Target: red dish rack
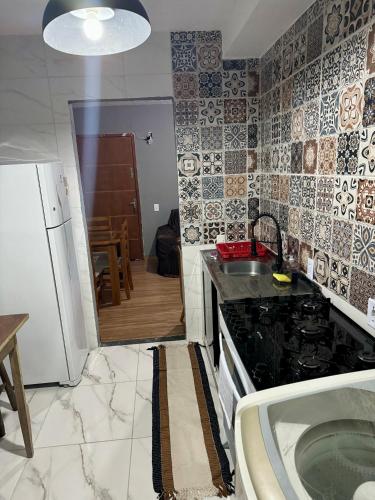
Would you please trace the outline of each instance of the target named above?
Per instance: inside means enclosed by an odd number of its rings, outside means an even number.
[[[216,244],[217,251],[222,259],[228,259],[245,258],[250,256],[251,248],[251,243],[248,241],[244,242],[222,243]],[[257,256],[263,256],[267,253],[267,249],[262,244],[257,242],[256,244],[257,252]]]

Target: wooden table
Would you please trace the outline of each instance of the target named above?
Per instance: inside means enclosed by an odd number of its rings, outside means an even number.
[[[27,457],[31,458],[34,453],[33,447],[31,426],[28,406],[26,402],[22,376],[20,365],[18,345],[16,335],[19,330],[29,318],[29,314],[17,314],[19,315],[0,316],[0,363],[2,363],[5,357],[9,355],[13,380],[15,396],[20,423],[25,445],[26,453]]]
[[[112,305],[121,305],[120,281],[118,261],[117,254],[117,248],[120,243],[120,239],[114,239],[102,240],[98,239],[97,241],[93,240],[90,241],[90,245],[91,251],[96,252],[106,252],[108,255],[108,262],[109,266],[111,283],[112,291]]]

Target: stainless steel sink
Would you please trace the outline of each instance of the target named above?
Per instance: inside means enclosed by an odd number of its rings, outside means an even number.
[[[220,264],[221,271],[225,274],[239,276],[255,276],[264,275],[272,273],[271,265],[258,261],[242,261],[224,262]]]

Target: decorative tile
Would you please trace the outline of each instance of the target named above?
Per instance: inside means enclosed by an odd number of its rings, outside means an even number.
[[[292,77],[282,83],[281,92],[281,103],[282,111],[284,112],[290,110],[292,105],[293,87],[293,77]]]
[[[250,172],[255,172],[257,169],[257,152],[253,150],[248,150],[247,161],[247,171]]]
[[[307,63],[312,61],[321,55],[322,51],[323,24],[323,17],[322,15],[316,19],[308,28],[307,41]]]
[[[328,282],[330,273],[330,259],[328,254],[318,249],[315,249],[314,254],[314,278],[320,285],[324,286],[328,286]]]
[[[333,254],[344,259],[345,260],[350,261],[351,254],[351,250],[353,235],[353,228],[352,224],[346,221],[338,220],[334,219],[332,229],[332,244],[331,249]]]
[[[203,199],[219,199],[224,197],[224,184],[223,177],[219,176],[215,176],[211,177],[202,177],[202,191]]]
[[[269,120],[263,123],[264,130],[263,128],[263,143],[266,145],[270,145],[272,141],[272,122],[273,121]]]
[[[200,148],[200,132],[198,127],[176,127],[176,145],[178,153],[191,152],[198,151]]]
[[[261,90],[263,94],[269,91],[272,87],[272,75],[273,67],[272,60],[270,61],[265,63],[264,65],[261,69],[261,78],[260,76],[261,84]]]
[[[292,104],[293,108],[299,107],[299,106],[303,105],[305,98],[305,88],[306,84],[305,79],[305,70],[302,70],[294,75],[293,82],[293,87]]]
[[[304,116],[304,134],[307,139],[313,139],[318,135],[319,131],[319,117],[320,119],[319,110],[319,100],[309,102],[305,107]]]
[[[323,57],[322,66],[322,94],[324,95],[332,91],[332,89],[339,88],[341,81],[341,45],[340,45],[329,52]]]
[[[203,237],[202,239],[203,234],[201,226],[197,225],[190,224],[190,225],[183,226],[181,230],[182,240],[185,245],[198,245],[202,243]]]
[[[184,201],[193,200],[200,200],[202,197],[202,185],[200,177],[194,177],[190,178],[182,177],[178,179],[179,193],[180,200]]]
[[[221,70],[221,64],[222,56],[221,43],[204,43],[206,44],[199,45],[197,50],[198,54],[198,63],[200,71],[216,71]]]
[[[249,149],[253,149],[257,148],[258,144],[258,126],[255,124],[251,124],[253,125],[248,125],[247,129],[248,135],[247,145]]]
[[[334,92],[321,98],[320,123],[320,135],[331,135],[336,133],[338,128],[338,92]]]
[[[248,177],[248,197],[259,197],[260,193],[260,176],[257,174],[249,174]]]
[[[185,100],[176,102],[175,113],[176,126],[181,126],[198,125],[198,119],[199,109],[197,101],[192,101]]]
[[[286,232],[288,231],[289,217],[289,209],[288,205],[280,204],[279,207],[279,221],[280,227],[282,231]]]
[[[363,127],[367,127],[375,125],[375,78],[371,78],[366,81],[364,94],[364,98],[363,123]]]
[[[302,107],[292,111],[292,116],[291,133],[291,137],[292,141],[300,141],[304,139],[304,110]]]
[[[318,145],[316,140],[309,140],[304,144],[303,157],[303,169],[304,173],[309,174],[315,174],[317,166]]]
[[[344,17],[344,3],[339,0],[327,0],[324,24],[323,40],[325,48],[331,47],[341,40],[343,35]]]
[[[288,255],[293,256],[297,263],[299,260],[299,241],[298,239],[291,236],[288,236],[287,245],[287,249]]]
[[[264,147],[262,151],[262,161],[261,170],[264,172],[270,172],[271,170],[271,155],[272,151],[271,148],[267,147]]]
[[[187,201],[180,204],[180,218],[182,224],[190,224],[199,223],[202,219],[202,206],[200,202],[191,201]]]
[[[303,67],[306,63],[307,36],[306,30],[303,33],[299,34],[296,38],[294,42],[293,57],[293,71],[297,71]]]
[[[302,242],[300,243],[299,254],[299,263],[300,267],[303,272],[307,273],[308,261],[308,259],[312,258],[312,250],[311,246],[306,243]]]
[[[333,204],[333,214],[337,217],[349,220],[354,220],[356,212],[357,186],[357,180],[353,178],[343,177],[337,177],[335,180],[334,201]]]
[[[317,192],[316,207],[317,211],[322,212],[327,214],[331,214],[333,206],[334,192],[335,184],[334,177],[322,177],[317,177]]]
[[[196,32],[194,31],[180,31],[178,32],[171,32],[171,43],[172,45],[184,43],[195,43],[196,41]]]
[[[363,96],[363,86],[359,83],[344,89],[341,94],[339,108],[339,123],[341,131],[349,131],[354,130],[361,124],[364,103]]]
[[[331,260],[330,267],[329,288],[335,293],[345,299],[349,298],[350,272],[350,265],[338,258],[332,257]]]
[[[320,96],[321,76],[321,61],[322,60],[318,59],[306,67],[306,83],[305,100],[308,101],[318,98]]]
[[[236,150],[247,149],[247,129],[246,125],[240,124],[236,124],[234,125],[225,125],[224,130],[224,141],[225,149],[230,150]]]
[[[266,174],[262,174],[261,177],[261,191],[262,197],[268,199],[268,201],[271,197],[271,179],[270,175]]]
[[[375,273],[375,229],[361,224],[356,224],[354,229],[353,250],[353,264],[360,268],[364,269],[366,271],[371,273]]]
[[[375,225],[375,180],[365,179],[359,179],[358,182],[357,205],[356,214],[356,220],[359,221]]]
[[[275,56],[272,62],[272,84],[275,85],[279,83],[280,83],[282,76],[282,70],[281,63],[282,65],[281,56],[280,54],[276,56]]]
[[[273,174],[272,176],[271,174],[271,199],[275,200],[279,200],[279,175],[277,175]]]
[[[373,176],[375,175],[375,127],[370,129],[364,129],[361,134],[361,140],[359,158],[359,164],[358,171],[360,175]]]
[[[314,238],[315,222],[315,218],[314,213],[308,210],[302,210],[301,214],[300,225],[300,230],[301,240],[308,243],[312,243]]]
[[[215,30],[211,30],[213,31],[202,31],[196,32],[196,39],[198,43],[203,43],[201,44],[216,42],[218,43],[222,41],[222,36],[221,31]]]
[[[294,48],[293,43],[290,43],[284,48],[283,53],[283,60],[282,73],[283,79],[287,78],[293,73],[294,57]]]
[[[230,60],[223,60],[223,70],[226,71],[241,71],[245,70],[247,66],[246,61],[247,60],[241,59],[234,59]]]
[[[247,169],[247,150],[240,150],[238,151],[225,151],[225,174],[236,174],[245,173]]]
[[[212,97],[216,98],[222,96],[222,72],[199,72],[199,96],[202,98],[208,98]]]
[[[217,240],[218,235],[224,235],[225,233],[225,223],[223,222],[209,222],[203,224],[203,238],[204,244],[216,244]]]
[[[198,92],[199,88],[197,75],[190,73],[174,73],[173,77],[174,97],[177,99],[190,100],[198,98]]]
[[[192,72],[196,71],[197,67],[197,60],[196,45],[192,43],[182,43],[178,44],[173,44],[171,48],[172,52],[172,68],[173,72]]]
[[[367,36],[365,32],[363,32],[355,35],[348,40],[344,41],[342,48],[341,73],[342,82],[345,86],[362,79],[365,72],[367,53]]]
[[[282,143],[291,141],[291,132],[292,118],[292,114],[293,113],[289,112],[284,114],[281,117],[281,136],[280,138]]]
[[[280,113],[281,107],[281,88],[278,84],[278,86],[274,87],[271,93],[271,107],[272,115],[274,115]]]
[[[354,267],[352,269],[351,278],[350,293],[349,302],[355,307],[367,315],[368,303],[368,299],[375,297],[375,281],[373,276]]]
[[[326,175],[330,175],[336,172],[337,147],[337,137],[321,137],[319,141],[319,151],[318,170],[319,174]]]
[[[279,146],[275,146],[272,148],[271,157],[271,171],[275,172],[279,172],[280,157]]]
[[[224,99],[224,122],[228,124],[235,123],[247,123],[247,104],[246,99]]]
[[[288,225],[289,233],[293,236],[297,238],[299,238],[300,234],[300,209],[298,208],[289,208],[289,215],[288,220],[289,218]]]
[[[302,207],[313,210],[315,209],[316,187],[316,178],[313,176],[303,176],[301,184],[301,193],[302,191],[301,201]]]
[[[319,249],[329,252],[331,245],[332,220],[330,216],[319,214],[317,214],[315,221],[315,232],[314,236],[315,246]]]
[[[289,173],[291,170],[291,144],[284,144],[280,146],[280,173]]]
[[[238,241],[242,241],[246,240],[246,224],[243,222],[230,222],[232,223],[227,223],[226,228],[226,236],[228,241],[233,242]]]
[[[254,220],[259,214],[259,199],[257,198],[249,198],[248,201],[248,216],[249,220]]]
[[[247,83],[248,97],[255,97],[259,95],[259,88],[260,86],[259,75],[258,71],[250,69],[249,69],[247,73]]]
[[[212,201],[203,201],[203,212],[204,220],[211,221],[220,221],[224,219],[224,201],[216,200]]]
[[[201,172],[201,159],[199,153],[184,153],[177,155],[178,168],[178,172],[179,176],[188,177],[199,176]]]
[[[301,203],[301,181],[302,177],[297,175],[292,175],[290,176],[289,197],[289,204],[292,206],[299,207]]]
[[[247,77],[245,69],[240,71],[224,71],[223,76],[223,96],[227,98],[235,98],[246,97],[247,92],[246,83]]]
[[[280,175],[279,184],[279,191],[280,189],[279,198],[280,202],[284,203],[288,203],[289,201],[289,176],[287,175]],[[292,176],[295,177],[297,176]]]
[[[221,125],[224,123],[223,100],[221,99],[201,99],[199,102],[199,119],[200,125],[205,126]]]
[[[273,116],[272,121],[271,141],[273,145],[278,144],[279,144],[280,140],[280,123],[279,116]],[[249,145],[250,143],[254,144],[255,142],[251,135],[249,130]],[[255,147],[257,146],[253,146],[251,147]]]
[[[255,97],[249,97],[247,101],[248,121],[249,124],[257,124],[259,120],[259,98]]]
[[[375,23],[371,28],[369,32],[368,39],[367,63],[367,67],[368,71],[370,74],[375,73]]]
[[[203,175],[214,175],[223,174],[224,168],[223,156],[223,152],[219,151],[213,151],[211,152],[204,152],[202,155],[202,165]]]
[[[232,199],[225,202],[225,212],[226,220],[231,222],[244,220],[246,217],[248,208],[246,200],[236,199]]]
[[[303,159],[303,144],[302,142],[298,142],[296,143],[292,143],[291,148],[291,173],[301,173],[302,171]]]
[[[359,29],[363,27],[368,21],[371,15],[371,0],[364,0],[360,1],[356,0],[347,0],[345,6],[346,4],[346,11],[344,21],[344,36],[349,36],[354,33]]]
[[[211,127],[201,127],[201,144],[202,150],[207,151],[221,149],[223,148],[223,128],[220,126],[215,126]]]
[[[358,164],[358,154],[360,142],[359,132],[348,133],[340,134],[338,138],[337,147],[337,174],[341,175],[346,174],[353,175],[357,172]]]
[[[246,197],[247,193],[247,175],[231,175],[229,176],[225,176],[225,198],[241,198]]]

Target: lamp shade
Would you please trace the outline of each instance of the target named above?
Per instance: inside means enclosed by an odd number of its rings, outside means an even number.
[[[147,13],[139,0],[49,0],[44,13],[43,22],[43,36],[46,43],[56,50],[72,54],[84,56],[101,56],[128,51],[144,43],[151,34],[151,26]]]

